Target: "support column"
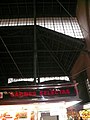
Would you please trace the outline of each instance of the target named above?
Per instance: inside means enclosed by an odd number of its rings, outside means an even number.
[[[34,7],[34,83],[36,83],[37,73],[37,46],[36,33],[36,0],[34,0],[33,9]]]
[[[76,79],[79,75],[85,68],[85,53],[83,52],[81,52],[79,57],[78,58],[76,62],[72,68],[71,73],[71,78],[72,80],[76,80]]]
[[[79,22],[80,26],[84,36],[86,44],[86,48],[87,52],[84,59],[86,59],[84,61],[84,65],[86,69],[88,78],[90,82],[90,67],[89,69],[90,65],[90,0],[78,0],[77,5],[77,18]]]

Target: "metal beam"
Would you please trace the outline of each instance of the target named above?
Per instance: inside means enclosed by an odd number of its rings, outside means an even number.
[[[36,83],[37,73],[37,46],[36,33],[36,0],[34,0],[33,9],[34,7],[34,83]]]

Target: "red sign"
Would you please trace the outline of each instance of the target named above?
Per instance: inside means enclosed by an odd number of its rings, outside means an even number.
[[[29,99],[27,98],[31,99],[35,98],[39,99],[43,97],[45,98],[58,97],[65,97],[76,96],[77,95],[75,87],[73,86],[65,87],[67,86],[63,87],[60,87],[56,86],[58,87],[48,88],[44,88],[40,87],[36,89],[31,88],[29,89],[30,88],[26,89],[21,88],[17,89],[19,88],[11,89],[2,90],[0,93],[3,93],[3,99],[1,96],[0,99],[8,100],[11,99],[9,100],[14,99]]]

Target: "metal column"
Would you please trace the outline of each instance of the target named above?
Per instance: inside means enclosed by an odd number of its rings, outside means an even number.
[[[34,7],[33,5],[34,11],[34,83],[36,83],[37,73],[37,46],[36,33],[36,0],[34,0],[34,5],[33,3]]]

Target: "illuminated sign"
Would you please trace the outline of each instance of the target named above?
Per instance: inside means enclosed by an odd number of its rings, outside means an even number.
[[[60,77],[42,77],[40,78],[40,82],[48,81],[53,80],[63,80],[70,81],[68,76],[62,76]],[[24,81],[32,81],[30,82],[34,81],[34,78],[8,78],[8,84],[15,82]],[[38,78],[35,79],[38,80]]]
[[[3,99],[2,96],[0,99],[8,100],[21,99],[32,99],[37,98],[38,99],[45,98],[60,97],[67,97],[76,96],[77,95],[76,90],[74,86],[65,87],[67,86],[63,87],[59,87],[55,88],[57,87],[49,88],[44,88],[30,89],[32,88],[28,89],[24,89],[20,88],[19,89],[15,88],[16,89],[11,89],[1,90],[0,93],[4,94],[3,95]]]

